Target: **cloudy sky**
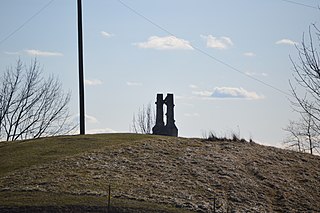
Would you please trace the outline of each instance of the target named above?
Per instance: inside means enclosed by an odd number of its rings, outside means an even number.
[[[284,128],[289,120],[297,117],[292,111],[289,100],[289,81],[292,77],[292,65],[289,58],[297,59],[296,47],[301,43],[303,33],[307,31],[310,24],[320,21],[319,0],[240,0],[163,0],[159,1],[141,0],[83,0],[84,46],[87,128],[87,132],[129,132],[133,115],[141,106],[154,103],[157,93],[175,93],[175,117],[180,137],[202,137],[206,132],[213,131],[222,136],[234,132],[245,138],[250,138],[264,144],[280,146],[285,136]],[[76,119],[78,112],[77,29],[76,14],[76,1],[66,0],[1,0],[0,15],[0,72],[13,65],[19,58],[28,64],[35,56],[41,64],[46,75],[53,74],[59,77],[65,90],[72,91],[71,112]]]

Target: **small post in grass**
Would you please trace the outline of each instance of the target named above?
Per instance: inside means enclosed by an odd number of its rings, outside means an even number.
[[[216,196],[214,194],[213,205],[213,209],[214,207],[213,212],[216,213]]]
[[[110,207],[111,193],[111,186],[109,183],[108,192],[108,197],[107,208],[107,212],[110,213]]]

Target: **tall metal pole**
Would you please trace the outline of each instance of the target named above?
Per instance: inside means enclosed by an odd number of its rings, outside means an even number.
[[[78,50],[79,70],[79,92],[80,118],[80,133],[81,135],[85,134],[85,118],[84,89],[84,80],[83,61],[83,45],[82,26],[82,11],[81,0],[77,0],[78,21]]]

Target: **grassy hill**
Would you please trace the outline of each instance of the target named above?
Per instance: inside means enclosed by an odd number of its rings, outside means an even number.
[[[260,145],[253,143],[234,141],[207,141],[200,139],[191,139],[131,134],[100,134],[102,135],[65,136],[15,142],[0,142],[0,211],[41,211],[45,208],[60,211],[86,211],[101,212],[106,210],[108,187],[111,186],[111,206],[115,212],[188,212],[192,211],[205,212],[239,212],[320,212],[320,157]]]

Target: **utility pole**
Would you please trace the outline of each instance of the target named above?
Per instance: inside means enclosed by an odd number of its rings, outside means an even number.
[[[77,0],[78,21],[78,50],[79,70],[79,93],[80,119],[80,134],[83,135],[85,134],[85,112],[84,89],[84,80],[83,61],[83,45],[82,26],[82,11],[81,0]]]

